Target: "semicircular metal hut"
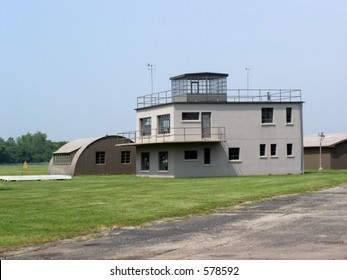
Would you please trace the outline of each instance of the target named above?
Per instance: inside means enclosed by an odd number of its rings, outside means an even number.
[[[119,136],[103,136],[105,137],[80,139],[69,142],[53,153],[48,169],[48,173],[51,175],[97,175],[120,174],[130,174],[135,173],[136,155],[136,148],[133,146],[116,146],[117,144],[124,143],[131,143],[132,141],[126,138]]]

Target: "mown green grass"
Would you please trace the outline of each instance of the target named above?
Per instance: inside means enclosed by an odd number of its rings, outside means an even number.
[[[211,212],[218,208],[233,206],[246,201],[253,201],[277,195],[319,190],[327,187],[347,183],[347,171],[339,171],[309,172],[303,175],[233,177],[174,179],[140,178],[133,175],[115,176],[87,176],[75,177],[70,181],[4,182],[0,182],[0,246],[2,250],[17,246],[29,245],[81,235],[99,231],[104,228],[116,226],[138,226],[163,218],[192,215]],[[30,166],[28,170],[32,169],[31,173],[47,174],[47,166],[36,167]],[[11,174],[8,167],[0,167],[0,175]]]

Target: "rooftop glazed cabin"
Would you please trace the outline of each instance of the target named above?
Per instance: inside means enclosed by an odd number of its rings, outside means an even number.
[[[302,109],[301,90],[295,89],[227,89],[227,82],[228,74],[220,73],[202,72],[204,73],[189,73],[170,78],[171,82],[171,90],[156,93],[139,97],[137,101],[136,118],[136,131],[121,134],[122,136],[133,139],[134,143],[124,145],[136,145],[136,173],[140,176],[188,177],[249,175],[286,174],[298,174],[303,172],[303,154]]]

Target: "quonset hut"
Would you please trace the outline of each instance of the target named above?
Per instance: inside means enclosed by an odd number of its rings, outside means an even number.
[[[135,173],[136,167],[136,148],[133,146],[126,146],[120,147],[115,145],[122,143],[130,143],[133,141],[120,136],[103,136],[105,137],[81,139],[72,141],[64,145],[58,150],[54,152],[48,168],[48,173],[51,175],[97,175],[120,174],[128,174]]]

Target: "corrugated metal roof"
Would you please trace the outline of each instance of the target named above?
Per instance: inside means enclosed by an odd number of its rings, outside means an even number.
[[[345,133],[338,133],[330,134],[326,134],[322,142],[322,147],[333,147],[338,144],[342,142],[347,141],[347,132],[343,132]],[[320,137],[318,137],[318,133],[315,135],[309,135],[304,137],[304,147],[319,147],[320,143]]]
[[[85,147],[89,145],[98,139],[100,138],[87,138],[83,139],[80,139],[72,141],[66,144],[52,154],[70,153],[79,149],[82,147]]]

